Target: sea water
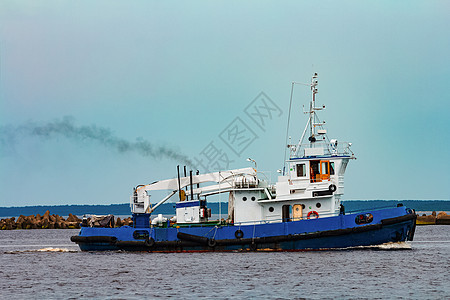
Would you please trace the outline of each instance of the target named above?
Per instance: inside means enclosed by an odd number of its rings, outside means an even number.
[[[48,298],[64,299],[87,298],[129,299],[172,297],[182,299],[212,298],[221,299],[242,299],[246,298],[271,299],[335,299],[385,299],[389,298],[412,299],[450,299],[450,226],[417,226],[415,240],[411,243],[391,244],[380,246],[330,251],[221,253],[173,253],[81,252],[76,245],[70,242],[70,236],[77,234],[79,230],[26,230],[0,231],[0,293],[3,299]]]

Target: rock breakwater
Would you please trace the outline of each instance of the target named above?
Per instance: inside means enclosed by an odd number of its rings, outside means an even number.
[[[450,225],[450,215],[444,212],[440,212],[436,215],[436,211],[433,211],[431,215],[429,215],[423,214],[422,216],[418,216],[417,219],[417,225]]]
[[[21,215],[18,218],[14,217],[3,219],[0,220],[0,230],[28,229],[79,229],[82,219],[78,218],[77,216],[70,213],[67,219],[55,214],[51,215],[48,209],[42,217],[40,214],[27,216]],[[131,217],[122,220],[118,217],[113,223],[115,227],[119,227],[127,225],[129,226],[132,225],[132,221]],[[87,219],[89,225],[90,218]]]

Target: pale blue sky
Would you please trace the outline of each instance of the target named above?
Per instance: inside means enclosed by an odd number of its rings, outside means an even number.
[[[135,142],[137,137],[194,158],[212,141],[232,158],[231,168],[251,166],[245,159],[250,156],[257,161],[259,170],[271,171],[273,180],[281,167],[291,81],[308,82],[313,71],[320,74],[318,101],[328,106],[321,116],[326,120],[330,137],[352,142],[357,159],[347,169],[345,199],[450,199],[448,154],[450,147],[450,1],[254,1],[4,1],[0,1],[0,127],[12,129],[29,124],[44,124],[71,117],[75,127],[95,125],[99,128],[108,128],[119,139]],[[0,152],[0,206],[13,206],[55,204],[103,204],[128,202],[133,186],[175,176],[178,161],[159,157],[146,157],[132,151],[122,153],[89,139],[66,138],[58,135],[48,139],[18,133],[13,143],[2,142]],[[239,156],[225,146],[218,135],[237,117],[247,123],[257,137]],[[244,109],[263,91],[284,113],[274,117],[263,130],[247,119]],[[294,108],[298,113],[309,100],[309,89],[296,86]],[[298,140],[306,121],[305,116],[297,113],[291,127],[291,135]]]

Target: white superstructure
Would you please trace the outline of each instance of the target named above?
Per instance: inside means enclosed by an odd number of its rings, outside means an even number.
[[[329,140],[324,126],[325,122],[320,121],[316,112],[322,110],[326,106],[316,107],[317,82],[317,72],[309,85],[312,92],[312,99],[308,109],[305,113],[309,115],[308,121],[298,144],[286,146],[289,151],[289,158],[285,160],[285,164],[281,174],[275,184],[270,183],[255,168],[248,168],[197,175],[193,175],[160,181],[147,185],[137,187],[131,199],[132,213],[151,213],[161,204],[177,193],[180,201],[176,205],[176,217],[178,223],[200,223],[208,221],[209,214],[206,205],[206,197],[220,193],[229,193],[228,208],[228,222],[236,224],[244,224],[266,222],[280,222],[332,216],[338,215],[340,211],[340,200],[344,192],[344,173],[349,160],[355,158],[350,148],[351,143],[342,143],[334,139]],[[170,194],[154,206],[151,205],[150,196],[152,192],[158,190],[169,190]],[[304,143],[306,133],[309,133],[308,142]]]

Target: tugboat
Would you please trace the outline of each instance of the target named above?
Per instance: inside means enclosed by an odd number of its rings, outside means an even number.
[[[135,187],[130,200],[133,225],[113,228],[111,221],[102,223],[110,226],[99,226],[102,222],[92,223],[83,222],[79,235],[71,236],[71,241],[77,243],[82,251],[117,250],[160,252],[229,251],[291,251],[337,249],[362,246],[370,246],[393,242],[413,241],[417,217],[414,210],[401,206],[346,214],[341,201],[344,191],[344,176],[348,163],[355,158],[349,143],[328,138],[324,125],[316,113],[326,107],[316,107],[318,76],[314,73],[310,85],[312,96],[309,106],[307,123],[298,144],[286,146],[290,153],[275,185],[267,181],[263,173],[254,168],[247,168],[202,174],[180,176],[180,167],[176,178],[159,181]],[[224,193],[228,194],[228,219],[211,220],[211,211],[207,206],[207,197]],[[159,215],[151,219],[152,214],[157,208],[177,194],[178,200],[175,206],[175,216],[169,219]],[[169,191],[168,195],[154,205],[151,200],[151,194],[163,190]],[[310,133],[305,144],[306,133]]]

